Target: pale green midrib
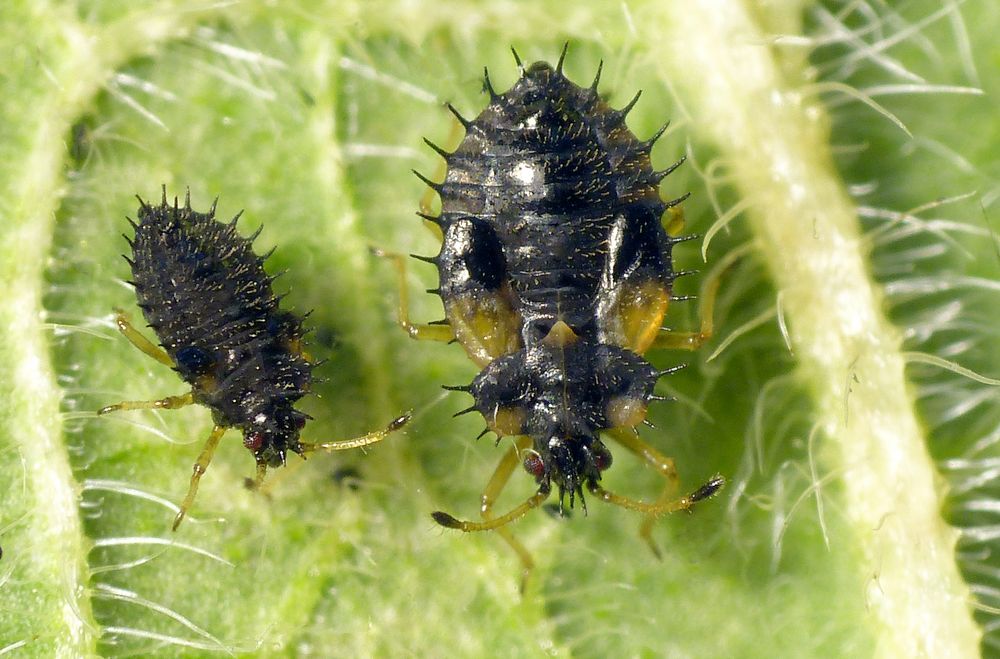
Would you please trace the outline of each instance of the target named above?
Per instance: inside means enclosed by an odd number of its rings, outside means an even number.
[[[307,131],[318,145],[317,178],[328,184],[324,205],[329,215],[322,225],[325,232],[324,243],[337,249],[325,257],[335,261],[341,272],[352,273],[351,292],[346,301],[351,308],[344,310],[343,317],[349,323],[353,341],[358,350],[365,379],[364,388],[371,400],[368,406],[373,412],[367,423],[384,423],[389,421],[389,383],[384,333],[372,330],[381,326],[378,306],[370,304],[373,296],[370,273],[371,265],[357,210],[350,192],[343,150],[337,139],[337,81],[341,42],[330,35],[319,31],[309,32],[302,45],[303,60],[309,62],[309,86],[315,101],[309,112]]]
[[[327,233],[323,242],[333,249],[324,256],[335,262],[349,284],[341,316],[361,360],[368,413],[360,430],[383,425],[406,411],[391,399],[392,366],[389,362],[386,333],[378,328],[385,327],[382,305],[371,303],[379,295],[374,286],[373,268],[387,264],[373,262],[348,173],[342,144],[338,140],[337,119],[345,113],[337,104],[345,101],[339,94],[341,70],[338,65],[344,42],[320,30],[310,32],[302,45],[303,59],[310,62],[310,87],[316,99],[310,110],[308,131],[321,146],[316,178],[328,184],[325,205],[330,212],[327,221],[322,225]],[[384,440],[397,445],[379,452],[379,470],[391,474],[418,474],[420,469],[413,459],[413,454],[397,444],[408,441],[407,432],[403,430]],[[398,331],[394,324],[389,330]],[[359,429],[355,422],[350,428]]]
[[[78,492],[62,442],[58,391],[42,326],[43,268],[50,248],[65,148],[63,140],[84,101],[98,88],[103,78],[102,69],[90,51],[85,33],[68,25],[64,15],[51,18],[62,24],[66,51],[83,55],[72,59],[63,52],[49,52],[64,69],[52,68],[53,86],[30,104],[35,112],[19,114],[26,124],[12,129],[32,136],[23,164],[7,169],[16,175],[4,183],[4,197],[10,201],[12,211],[4,235],[6,304],[0,307],[0,331],[8,354],[0,362],[7,412],[12,418],[4,423],[25,462],[26,488],[32,509],[26,513],[27,537],[31,538],[32,550],[28,556],[30,576],[41,582],[55,578],[62,583],[61,597],[72,601],[46,603],[54,610],[62,611],[60,631],[54,641],[56,653],[70,657],[94,654],[97,628],[85,590],[88,574],[85,545],[77,509]]]
[[[20,85],[19,105],[32,111],[19,113],[4,129],[12,135],[29,135],[23,162],[6,161],[4,171],[12,174],[0,181],[0,194],[9,206],[0,230],[0,279],[4,287],[5,302],[0,308],[0,374],[3,405],[3,427],[23,460],[27,495],[31,509],[24,511],[24,537],[30,538],[31,552],[20,551],[17,559],[25,561],[23,579],[49,584],[55,579],[60,584],[60,601],[47,601],[44,606],[59,613],[59,619],[47,621],[54,655],[76,657],[95,655],[100,632],[92,611],[88,588],[89,571],[86,558],[89,547],[82,531],[78,510],[79,486],[74,479],[63,443],[59,393],[43,323],[44,271],[52,244],[52,233],[62,190],[66,143],[71,127],[119,65],[170,37],[179,36],[200,14],[163,9],[129,17],[97,33],[77,22],[72,12],[46,6],[21,12],[25,22],[38,28],[31,46],[38,50],[36,75],[45,75],[51,86]],[[29,89],[40,89],[36,99],[23,96]]]
[[[871,280],[854,208],[832,166],[823,111],[786,86],[771,55],[765,34],[753,23],[742,1],[666,4],[652,11],[663,12],[638,24],[665,26],[673,38],[660,41],[658,57],[667,79],[675,80],[701,125],[729,163],[737,188],[753,203],[747,214],[781,296],[801,374],[814,395],[818,424],[828,438],[828,469],[842,472],[848,518],[855,530],[862,553],[858,577],[859,596],[870,613],[878,656],[978,656],[981,632],[973,620],[969,603],[973,600],[955,564],[956,532],[942,520],[936,474],[917,420],[904,372],[900,333],[883,315],[880,288]]]
[[[314,100],[308,111],[304,132],[311,135],[318,157],[314,164],[316,177],[328,185],[322,202],[327,218],[321,225],[326,233],[320,242],[337,248],[323,256],[336,262],[338,271],[355,273],[355,284],[345,302],[348,307],[343,314],[358,350],[365,379],[363,389],[369,397],[368,409],[373,410],[366,419],[354,420],[347,427],[384,422],[389,409],[384,336],[370,329],[379,325],[376,313],[368,302],[372,294],[368,278],[361,275],[368,269],[367,248],[361,233],[358,215],[346,190],[348,185],[342,150],[337,140],[336,75],[340,41],[333,35],[316,30],[304,34],[301,44],[303,61],[308,62],[306,86]],[[307,642],[310,631],[308,622],[314,615],[322,597],[322,589],[316,587],[316,565],[331,565],[331,548],[343,555],[346,550],[341,538],[342,528],[330,528],[312,541],[289,569],[288,585],[272,608],[276,618],[282,621],[283,632],[288,634],[288,647],[295,647],[299,640]],[[398,437],[386,441],[398,441]]]

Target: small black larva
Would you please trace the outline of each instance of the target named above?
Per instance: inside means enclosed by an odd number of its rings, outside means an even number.
[[[191,387],[190,393],[151,401],[131,401],[105,406],[97,414],[136,409],[174,409],[198,402],[211,409],[215,426],[194,466],[189,488],[172,525],[175,531],[192,504],[202,478],[226,429],[237,428],[243,432],[244,446],[253,453],[256,463],[256,486],[262,483],[268,468],[284,465],[288,451],[303,455],[311,451],[348,449],[376,443],[408,421],[408,414],[396,419],[386,428],[357,438],[314,444],[300,442],[299,434],[309,416],[293,407],[310,390],[314,365],[303,350],[303,319],[282,309],[263,266],[267,256],[256,256],[251,245],[261,230],[244,239],[235,229],[239,214],[226,224],[215,220],[215,202],[207,213],[193,212],[188,194],[184,207],[168,203],[164,186],[161,204],[155,207],[139,198],[138,224],[129,219],[134,231],[134,239],[127,238],[133,255],[124,257],[131,267],[133,284],[144,317],[161,342],[157,347],[132,326],[122,310],[115,315],[118,328],[133,345],[151,357],[175,370]]]
[[[652,348],[696,349],[711,335],[712,286],[702,307],[701,332],[670,332],[660,329],[677,274],[672,268],[671,247],[685,239],[669,236],[663,224],[680,216],[676,208],[686,197],[663,202],[658,191],[659,183],[684,160],[657,172],[651,168],[650,151],[665,127],[647,141],[639,141],[624,123],[639,94],[621,110],[613,110],[597,93],[600,70],[590,87],[579,87],[562,75],[565,47],[556,67],[540,61],[526,68],[514,52],[521,78],[505,93],[496,93],[486,72],[483,86],[491,101],[476,119],[466,119],[449,105],[466,133],[453,153],[429,143],[446,161],[446,175],[440,184],[419,175],[441,198],[441,213],[433,216],[426,198],[420,216],[440,229],[443,240],[438,256],[417,258],[437,265],[445,320],[423,326],[409,323],[401,257],[395,259],[401,275],[400,324],[415,338],[458,342],[482,370],[469,386],[451,387],[472,394],[474,404],[464,412],[479,411],[497,437],[515,437],[481,497],[482,522],[462,521],[444,512],[433,512],[433,520],[446,527],[468,531],[497,530],[520,556],[526,577],[532,565],[530,555],[506,527],[558,491],[560,512],[565,499],[584,505],[584,488],[601,500],[647,514],[641,533],[656,551],[650,532],[655,516],[685,509],[717,492],[725,482],[718,474],[686,496],[674,497],[678,478],[673,461],[639,439],[635,427],[644,421],[660,373],[640,355]],[[667,480],[666,490],[656,503],[637,501],[606,491],[599,482],[613,460],[600,436],[610,437],[657,469]],[[493,516],[493,505],[518,463],[537,481],[537,492],[505,515]]]

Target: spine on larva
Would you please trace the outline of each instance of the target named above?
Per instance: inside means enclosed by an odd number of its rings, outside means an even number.
[[[302,320],[291,312],[282,311],[263,266],[266,256],[256,256],[251,245],[258,232],[245,239],[236,232],[236,218],[226,224],[215,220],[215,204],[206,214],[192,211],[189,200],[181,207],[164,199],[159,206],[141,203],[130,262],[139,305],[182,377],[217,410],[227,425],[243,425],[249,417],[262,411],[296,417],[291,405],[309,391],[312,366],[302,353],[300,343],[303,333]]]
[[[491,103],[472,121],[459,117],[467,132],[454,153],[434,147],[446,160],[447,172],[444,182],[430,184],[442,197],[442,213],[436,220],[446,233],[453,224],[474,218],[489,228],[475,231],[480,242],[491,242],[490,234],[503,246],[503,260],[509,280],[527,316],[550,316],[557,313],[551,306],[560,305],[559,313],[584,322],[607,257],[614,224],[624,218],[625,233],[634,244],[623,249],[643,254],[644,266],[669,289],[673,278],[670,239],[660,226],[663,213],[684,199],[665,202],[659,196],[659,183],[684,160],[661,171],[653,171],[649,153],[666,126],[647,141],[639,141],[624,122],[638,95],[622,110],[613,110],[597,93],[598,76],[590,87],[580,87],[563,76],[560,62],[555,69],[542,61],[527,68],[517,82],[504,94],[495,93],[487,75],[485,87]],[[441,271],[442,288],[448,295],[456,277]],[[454,260],[442,252],[433,260],[440,265]]]

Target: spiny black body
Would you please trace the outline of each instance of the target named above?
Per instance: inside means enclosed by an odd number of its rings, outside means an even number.
[[[439,268],[441,298],[454,335],[483,369],[470,386],[475,406],[498,435],[528,435],[534,444],[524,465],[545,494],[554,482],[560,495],[582,496],[584,486],[596,484],[612,459],[599,437],[601,430],[633,426],[642,421],[659,373],[641,356],[659,329],[675,277],[671,259],[672,239],[660,223],[665,212],[684,198],[665,203],[658,194],[659,183],[677,164],[660,173],[651,168],[650,151],[657,136],[647,142],[636,139],[624,122],[629,108],[614,110],[597,94],[597,81],[584,89],[562,75],[562,58],[555,69],[544,61],[530,65],[507,93],[495,93],[487,75],[485,86],[492,102],[472,121],[460,117],[467,134],[453,154],[438,150],[448,162],[444,182],[430,184],[441,196],[442,212],[433,220],[445,233],[441,252],[432,260]]]
[[[277,466],[284,463],[287,451],[300,452],[298,435],[308,416],[294,409],[295,402],[309,391],[313,366],[301,352],[302,321],[293,313],[281,310],[263,265],[265,258],[255,254],[251,244],[257,234],[245,239],[237,233],[236,219],[226,224],[215,220],[215,205],[206,214],[191,210],[189,198],[183,207],[167,203],[165,192],[161,204],[155,207],[141,200],[130,262],[139,307],[181,376],[192,388],[195,401],[210,407],[217,426],[238,428],[244,433],[244,443],[260,465]]]
[[[650,143],[639,142],[625,125],[625,112],[612,110],[598,95],[595,88],[579,88],[545,62],[534,63],[507,93],[493,96],[493,102],[468,126],[466,136],[455,152],[447,157],[448,175],[438,190],[442,200],[441,224],[446,236],[440,260],[442,296],[461,295],[477,285],[492,291],[509,282],[527,333],[543,336],[558,316],[575,329],[587,326],[597,338],[596,301],[627,274],[626,268],[639,268],[668,287],[672,279],[670,239],[660,225],[660,217],[668,206],[658,196],[658,175],[650,168]],[[611,255],[610,236],[617,225],[622,240]]]

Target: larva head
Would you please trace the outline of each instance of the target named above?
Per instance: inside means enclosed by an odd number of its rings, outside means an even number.
[[[288,451],[299,452],[299,434],[309,416],[288,406],[275,406],[272,410],[257,412],[243,428],[244,446],[253,453],[257,462],[272,467],[283,466]]]
[[[524,460],[524,467],[542,485],[554,484],[560,492],[560,501],[568,491],[571,506],[576,495],[582,495],[583,485],[600,480],[601,473],[611,465],[611,455],[598,436],[601,430],[634,426],[642,421],[658,375],[657,371],[638,355],[622,348],[580,340],[560,321],[550,331],[545,340],[533,346],[496,359],[482,371],[472,383],[471,392],[475,399],[475,406],[498,435],[527,435],[533,439],[533,447]]]

